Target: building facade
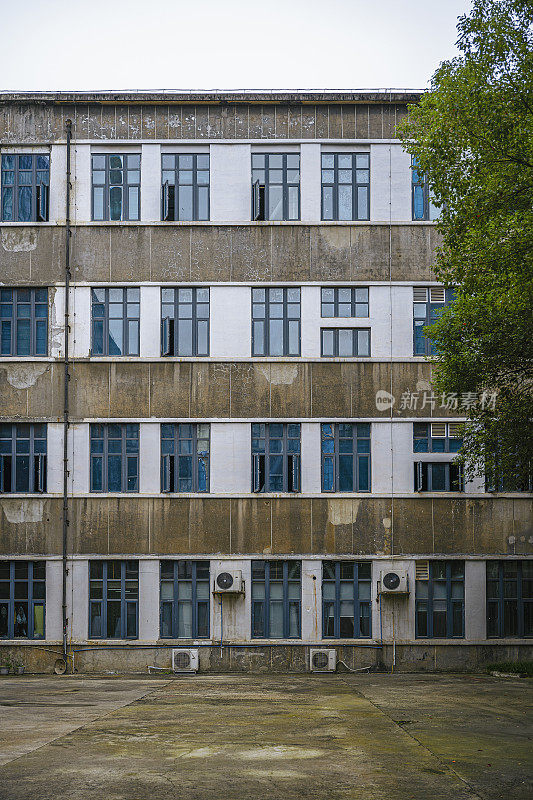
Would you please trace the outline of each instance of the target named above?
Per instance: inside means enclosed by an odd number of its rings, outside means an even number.
[[[438,236],[428,187],[396,137],[395,128],[419,96],[412,93],[90,93],[0,94],[0,659],[19,659],[31,670],[49,671],[66,654],[69,669],[136,671],[170,666],[172,648],[197,648],[200,671],[307,671],[311,648],[333,649],[349,669],[381,664],[398,669],[469,669],[488,661],[531,657],[533,628],[532,494],[466,482],[453,458],[460,447],[460,425],[470,403],[494,401],[490,396],[436,396],[431,390],[432,346],[423,331],[453,297],[430,271]]]

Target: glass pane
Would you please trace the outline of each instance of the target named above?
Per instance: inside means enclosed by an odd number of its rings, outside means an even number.
[[[370,332],[366,330],[359,330],[357,333],[358,342],[357,355],[364,357],[370,357]]]
[[[107,604],[107,633],[106,631],[107,638],[121,638],[121,603],[118,601],[108,601]]]
[[[351,357],[354,355],[353,348],[353,331],[350,329],[340,329],[338,332],[338,355],[342,357]]]
[[[270,602],[270,629],[269,634],[270,638],[283,638],[283,602]]]
[[[30,221],[32,217],[32,188],[28,186],[29,187],[19,187],[18,200],[18,221]]]
[[[334,357],[334,330],[322,330],[322,355],[325,357]]]
[[[352,207],[352,189],[351,185],[340,185],[338,188],[338,216],[339,220],[350,220],[353,218]]]
[[[288,186],[288,220],[295,220],[299,219],[299,188],[296,186]]]
[[[281,186],[270,186],[268,193],[268,219],[273,220],[283,220],[283,190]]]
[[[188,602],[179,602],[178,607],[178,636],[185,638],[192,638],[193,634],[192,627],[192,603]]]
[[[283,355],[283,321],[279,319],[275,319],[269,321],[269,355],[276,356]]]
[[[109,216],[110,220],[121,220],[122,216],[122,188],[117,186],[109,189]]]
[[[368,187],[357,187],[357,202],[358,200],[357,217],[359,219],[368,219]]]

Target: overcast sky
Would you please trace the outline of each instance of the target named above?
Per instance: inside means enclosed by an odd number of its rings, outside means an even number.
[[[0,51],[0,88],[4,90],[177,89],[299,89],[424,88],[439,62],[455,55],[456,17],[470,9],[470,0],[190,0],[0,0],[2,43]]]

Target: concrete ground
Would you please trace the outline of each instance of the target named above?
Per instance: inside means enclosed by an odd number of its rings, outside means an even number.
[[[533,797],[533,756],[532,681],[460,675],[377,675],[195,676],[169,679],[54,677],[0,678],[0,800],[46,800],[63,796],[73,800],[201,800],[205,798],[227,800],[317,798],[321,800],[463,800],[467,798],[529,800]]]

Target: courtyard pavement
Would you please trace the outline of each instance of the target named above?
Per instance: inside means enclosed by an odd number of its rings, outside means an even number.
[[[151,679],[134,677],[26,676],[0,679],[0,800],[51,800],[63,796],[72,800],[252,800],[294,800],[306,797],[321,800],[509,800],[530,800],[533,796],[533,681],[461,675],[225,675]]]

